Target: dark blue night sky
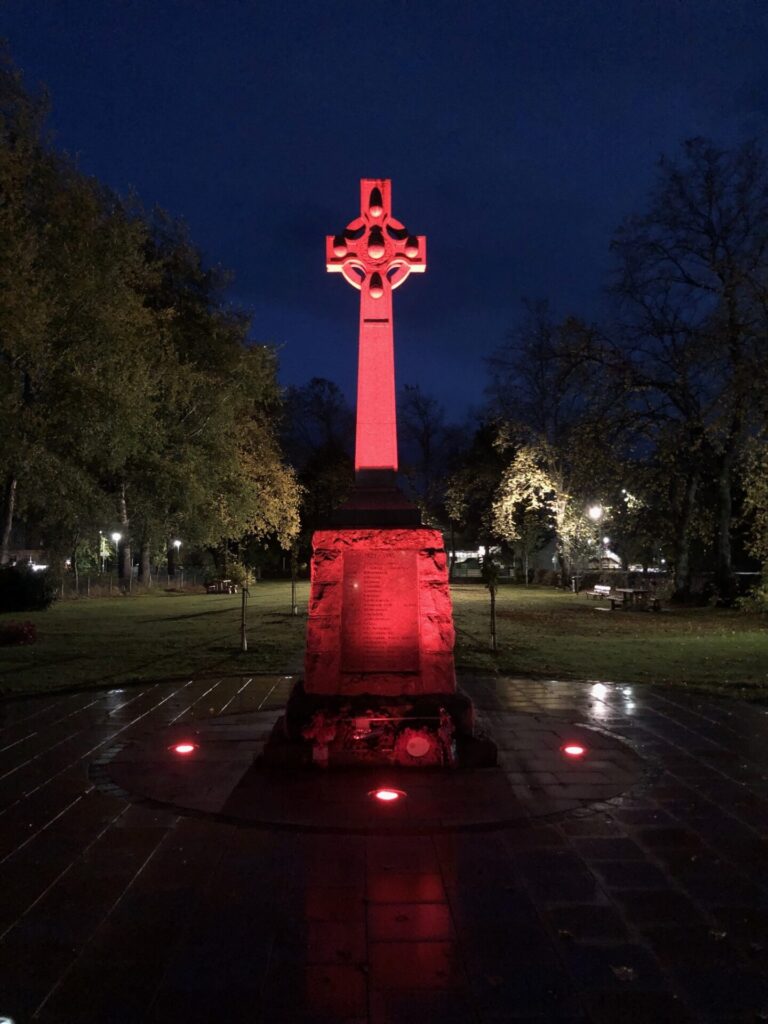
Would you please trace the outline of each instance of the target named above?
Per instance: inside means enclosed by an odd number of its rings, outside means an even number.
[[[342,0],[282,3],[236,0],[5,0],[0,27],[29,85],[46,82],[54,100],[52,122],[58,145],[77,155],[81,167],[122,192],[133,186],[147,205],[158,203],[185,219],[208,260],[234,270],[233,299],[254,313],[254,339],[280,343],[283,382],[301,383],[316,375],[332,377],[353,395],[357,326],[357,293],[324,270],[324,235],[341,229],[357,210],[359,177],[392,177],[395,215],[428,238],[429,270],[395,293],[395,331],[398,384],[418,384],[441,399],[455,417],[480,400],[485,380],[484,359],[519,319],[521,296],[550,298],[556,312],[598,312],[611,232],[625,214],[642,207],[659,153],[674,151],[683,138],[701,134],[727,145],[751,136],[768,141],[768,7],[765,3],[697,0],[566,0],[352,3]]]

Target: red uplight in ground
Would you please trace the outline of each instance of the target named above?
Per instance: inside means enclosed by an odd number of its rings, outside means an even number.
[[[185,741],[174,744],[169,748],[173,752],[183,756],[192,754],[196,750],[198,745],[194,743]]]
[[[404,791],[395,789],[383,788],[372,790],[369,794],[370,797],[385,803],[391,803],[400,799],[406,795]]]
[[[584,746],[574,743],[569,743],[561,748],[564,754],[570,757],[582,757],[587,751]]]

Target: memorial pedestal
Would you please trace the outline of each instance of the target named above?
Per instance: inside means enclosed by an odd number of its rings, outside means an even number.
[[[473,708],[467,696],[457,692],[453,657],[454,631],[446,556],[440,531],[423,528],[342,528],[317,531],[313,538],[312,573],[304,679],[297,685],[265,755],[274,761],[312,761],[320,765],[393,764],[417,767],[454,764],[459,760],[495,764],[495,748],[487,741],[475,738]]]
[[[456,685],[453,657],[454,631],[445,552],[440,532],[428,529],[348,529],[316,531],[313,540],[312,575],[305,666],[305,692],[317,694],[374,694],[382,696],[455,693]]]

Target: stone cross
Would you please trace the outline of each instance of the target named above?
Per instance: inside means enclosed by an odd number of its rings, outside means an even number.
[[[392,290],[402,284],[410,273],[426,271],[426,237],[413,235],[391,214],[391,181],[387,179],[361,179],[361,213],[342,233],[326,238],[327,271],[342,273],[347,282],[360,291],[360,314],[355,466],[358,481],[363,482],[385,475],[393,477],[398,467],[392,310]]]

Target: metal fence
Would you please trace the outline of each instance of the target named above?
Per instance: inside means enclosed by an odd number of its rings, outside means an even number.
[[[138,567],[134,567],[134,571],[130,578],[120,579],[116,573],[80,573],[77,578],[71,573],[62,578],[59,584],[58,599],[71,599],[93,597],[101,597],[149,590],[153,588],[164,588],[183,589],[203,585],[205,572],[201,569],[178,569],[176,573],[169,573],[167,569],[152,569],[148,581],[140,581],[138,577]]]

